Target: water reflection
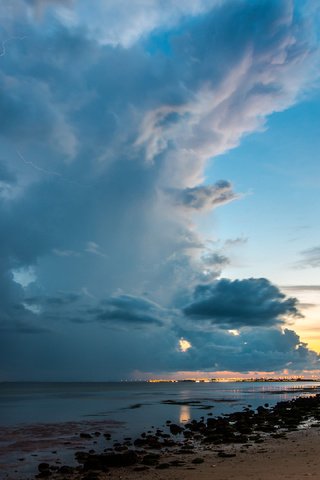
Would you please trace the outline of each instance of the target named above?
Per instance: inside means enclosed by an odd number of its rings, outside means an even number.
[[[182,407],[181,405],[179,419],[180,423],[186,423],[190,421],[191,417],[190,407],[186,405],[183,405]]]

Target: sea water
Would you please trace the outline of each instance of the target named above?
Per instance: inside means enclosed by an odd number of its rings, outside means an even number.
[[[104,447],[112,446],[112,441],[122,439],[129,436],[133,438],[150,429],[159,427],[165,429],[167,420],[183,424],[194,418],[220,415],[241,410],[249,405],[254,409],[261,405],[267,404],[271,406],[280,401],[288,400],[297,396],[314,394],[320,391],[320,382],[223,382],[201,383],[185,382],[169,383],[127,382],[84,383],[17,383],[5,382],[0,384],[0,478],[27,478],[35,467],[35,462],[44,461],[51,463],[63,461],[69,463],[74,459],[74,450],[92,447],[98,451]],[[90,441],[81,439],[80,432],[110,432],[113,438],[107,445],[102,435]]]
[[[272,405],[282,400],[287,400],[296,396],[316,392],[320,389],[320,383],[316,382],[222,382],[200,383],[189,382],[167,383],[132,382],[80,383],[17,383],[5,382],[0,384],[0,425],[5,426],[23,424],[46,423],[55,423],[86,420],[114,420],[123,422],[133,435],[137,429],[146,428],[150,425],[159,425],[168,419],[177,422],[184,422],[192,418],[198,418],[210,410],[215,415],[242,409],[250,403],[254,408],[265,403]]]

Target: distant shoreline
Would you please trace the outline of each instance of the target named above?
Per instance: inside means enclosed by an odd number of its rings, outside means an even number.
[[[109,380],[99,381],[83,380],[79,381],[59,380],[52,381],[32,380],[0,380],[0,385],[7,384],[96,384],[117,383],[121,384],[130,383],[198,383],[283,383],[288,382],[293,383],[310,382],[315,383],[320,382],[320,378],[315,379],[313,378],[303,378],[300,377],[296,378],[268,378],[228,379],[223,378],[219,379],[159,379],[137,380]]]

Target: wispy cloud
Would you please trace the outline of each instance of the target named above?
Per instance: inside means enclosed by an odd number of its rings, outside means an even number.
[[[301,251],[300,254],[301,259],[297,261],[294,265],[295,268],[316,268],[320,267],[320,247],[317,246]]]
[[[100,246],[96,243],[92,241],[88,241],[85,250],[88,253],[99,256],[105,258],[107,257],[107,254],[103,252],[103,251]]]
[[[231,183],[227,181],[220,181],[213,185],[203,185],[191,188],[179,189],[171,189],[167,191],[172,197],[175,204],[186,209],[201,211],[209,211],[217,207],[238,199],[242,197],[242,195],[238,194],[233,191]]]

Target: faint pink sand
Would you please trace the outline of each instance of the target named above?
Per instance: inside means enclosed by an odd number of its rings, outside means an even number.
[[[0,477],[8,480],[15,479],[29,478],[37,472],[37,464],[44,461],[57,464],[64,463],[74,464],[74,451],[86,449],[84,450],[104,448],[108,446],[106,441],[103,436],[103,433],[112,433],[125,423],[109,420],[104,420],[100,421],[87,421],[75,422],[53,423],[23,424],[19,426],[1,426],[0,445]],[[80,433],[90,433],[93,439],[84,439],[80,438]],[[102,436],[95,436],[94,432],[100,432]]]

